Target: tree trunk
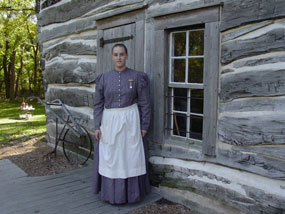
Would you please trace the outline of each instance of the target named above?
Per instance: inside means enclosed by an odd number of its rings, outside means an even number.
[[[10,88],[9,92],[10,96],[9,95],[10,99],[10,100],[14,100],[15,97],[14,96],[15,79],[15,63],[16,55],[16,51],[13,51],[12,55],[10,57],[9,69],[10,77]]]
[[[39,75],[38,88],[37,90],[40,95],[42,84],[43,86],[43,80],[42,71],[43,70],[39,69]]]
[[[18,95],[19,87],[19,81],[22,75],[23,67],[23,55],[24,57],[25,44],[23,44],[22,47],[20,62],[20,66],[17,77],[16,82],[15,93],[15,97],[19,96]]]
[[[9,47],[9,43],[7,40],[5,46],[5,53],[3,57],[3,66],[4,74],[5,90],[6,98],[9,99],[10,97],[10,74],[8,68],[8,63],[7,56]]]
[[[35,0],[36,4],[35,6],[35,10],[37,14],[40,12],[40,8],[41,2],[40,0]]]
[[[29,93],[33,92],[32,91],[31,84],[32,84],[31,73],[29,69],[27,69],[28,79]]]
[[[0,82],[0,93],[2,90],[2,86],[4,82],[2,79]]]
[[[37,42],[36,47],[33,47],[34,55],[34,76],[33,80],[34,88],[34,94],[38,93],[37,92],[38,77],[37,72],[38,74],[38,55],[37,55],[39,47],[38,43]]]

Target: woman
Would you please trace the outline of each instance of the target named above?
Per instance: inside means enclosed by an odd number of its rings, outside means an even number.
[[[94,108],[95,132],[95,136],[96,140],[94,148],[94,191],[97,195],[101,190],[101,199],[112,204],[117,204],[132,203],[140,201],[146,194],[150,192],[150,186],[147,171],[147,147],[145,138],[150,122],[150,115],[149,80],[146,74],[143,72],[136,71],[126,67],[126,61],[128,58],[128,54],[126,46],[122,44],[115,44],[112,49],[112,59],[115,65],[115,69],[100,75],[96,80],[96,88]]]

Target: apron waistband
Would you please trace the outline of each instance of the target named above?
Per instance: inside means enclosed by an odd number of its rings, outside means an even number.
[[[137,103],[133,104],[133,105],[121,108],[108,108],[110,109],[104,108],[104,111],[126,111],[131,109],[135,109],[137,107]]]

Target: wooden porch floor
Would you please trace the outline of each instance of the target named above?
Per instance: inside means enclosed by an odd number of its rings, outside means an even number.
[[[101,201],[99,196],[92,193],[92,166],[90,166],[56,175],[35,177],[28,177],[26,173],[6,158],[0,161],[0,214],[31,214],[35,213],[44,214],[56,214],[60,213],[71,214],[86,214],[90,213],[94,214],[107,213],[124,213],[160,199],[161,197],[154,193],[149,194],[142,202],[134,204],[115,206]]]

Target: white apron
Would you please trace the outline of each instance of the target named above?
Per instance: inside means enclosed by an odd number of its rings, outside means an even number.
[[[101,138],[99,144],[99,174],[109,178],[127,178],[146,174],[145,156],[142,138],[141,134],[139,113],[137,104],[132,104],[134,105],[123,108],[104,109],[100,128],[101,132]]]

